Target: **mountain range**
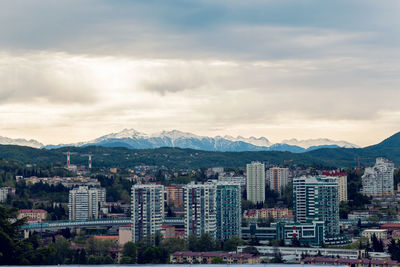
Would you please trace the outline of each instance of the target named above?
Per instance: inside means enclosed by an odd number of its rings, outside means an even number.
[[[165,147],[172,147],[187,148],[208,151],[233,152],[252,151],[286,151],[296,153],[302,153],[322,148],[333,148],[337,147],[352,148],[356,148],[357,146],[348,142],[342,141],[336,141],[328,139],[320,139],[298,140],[296,139],[284,140],[280,143],[273,143],[264,137],[252,137],[246,138],[241,136],[235,137],[226,135],[213,137],[195,135],[195,134],[175,130],[169,131],[164,131],[154,134],[148,134],[139,132],[133,129],[125,129],[120,132],[105,135],[90,141],[68,144],[48,145],[44,145],[35,140],[13,139],[5,137],[0,137],[0,144],[8,144],[26,146],[37,148],[53,149],[64,147],[82,147],[89,146],[118,147],[123,147],[131,149],[147,149]]]
[[[124,147],[82,146],[63,147],[51,149],[42,149],[13,145],[0,145],[0,159],[33,164],[49,164],[57,166],[62,166],[66,164],[66,154],[70,151],[72,164],[87,165],[89,152],[92,152],[93,167],[131,167],[143,164],[150,165],[164,166],[172,168],[193,168],[222,166],[227,167],[244,167],[246,163],[253,161],[260,161],[283,166],[290,164],[313,166],[317,168],[330,167],[336,168],[341,167],[355,167],[358,163],[358,158],[362,158],[360,162],[361,166],[373,166],[376,157],[384,157],[393,161],[396,166],[400,166],[400,132],[377,144],[362,148],[322,148],[302,153],[296,153],[277,151],[257,151],[227,152],[209,151],[168,147],[149,149],[131,149]]]

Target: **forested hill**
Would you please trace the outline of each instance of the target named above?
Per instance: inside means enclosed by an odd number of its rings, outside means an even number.
[[[361,162],[362,165],[372,165],[376,157],[382,156],[394,161],[397,167],[400,165],[400,133],[398,133],[376,145],[363,148],[328,148],[320,149],[304,153],[297,153],[270,151],[248,152],[215,152],[176,148],[140,149],[115,148],[95,146],[83,147],[67,147],[51,150],[30,148],[21,146],[5,145],[0,145],[0,158],[12,161],[16,161],[24,163],[62,165],[66,163],[66,152],[71,151],[71,164],[86,165],[88,160],[88,153],[91,152],[93,156],[93,163],[94,167],[98,166],[109,167],[130,167],[141,164],[181,168],[193,168],[219,166],[234,167],[246,166],[245,164],[255,160],[268,162],[272,164],[283,164],[288,161],[292,164],[302,164],[310,166],[315,166],[322,165],[328,167],[348,167],[357,165],[356,157],[370,158]]]

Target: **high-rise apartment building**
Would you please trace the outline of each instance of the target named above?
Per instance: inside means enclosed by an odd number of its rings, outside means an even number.
[[[167,204],[168,206],[181,207],[183,204],[183,187],[180,185],[170,185],[166,187],[167,200]]]
[[[193,234],[199,237],[205,233],[209,233],[211,237],[221,240],[227,240],[234,236],[241,237],[241,191],[240,184],[227,182],[210,181],[204,184],[197,184],[193,183],[189,184],[184,187],[185,219],[185,236],[187,237]]]
[[[340,202],[347,202],[348,200],[347,181],[347,173],[333,170],[334,171],[323,171],[322,174],[323,175],[337,178],[338,185],[339,199]]]
[[[131,208],[132,218],[132,238],[133,242],[137,242],[153,235],[161,230],[161,228],[164,216],[164,185],[153,183],[148,184],[137,184],[132,187],[131,198],[132,204]]]
[[[363,176],[362,177],[362,193],[368,196],[372,196],[393,195],[394,193],[394,166],[393,162],[388,160],[384,158],[377,158],[374,167],[370,167],[366,168]]]
[[[95,219],[99,218],[99,208],[101,208],[102,202],[104,206],[103,200],[105,201],[105,188],[90,188],[86,186],[80,186],[77,188],[75,188],[69,191],[69,205],[68,203],[69,211],[69,220],[76,220]]]
[[[259,162],[253,162],[247,165],[246,171],[247,179],[246,187],[247,191],[247,200],[254,202],[252,203],[264,202],[265,200],[265,188],[266,184],[265,179],[265,165]]]
[[[279,192],[280,194],[282,190],[289,182],[289,168],[284,168],[275,167],[268,169],[266,172],[266,179],[270,189]]]
[[[337,179],[335,178],[325,176],[309,177],[305,176],[293,179],[293,203],[294,209],[293,213],[295,222],[303,224],[307,223],[311,223],[315,221],[323,221],[324,223],[325,237],[335,237],[340,233],[339,228],[339,205],[338,186]]]
[[[215,183],[216,187],[216,226],[217,224],[216,238],[223,241],[227,240],[234,236],[241,237],[241,188],[239,183],[218,182]]]
[[[205,233],[209,233],[212,238],[216,238],[216,194],[215,185],[211,183],[203,184],[195,184],[193,182],[184,186],[184,194],[185,216],[185,236],[188,237],[192,234],[198,237]]]

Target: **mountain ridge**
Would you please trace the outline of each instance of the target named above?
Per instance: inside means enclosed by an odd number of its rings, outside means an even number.
[[[247,151],[287,151],[297,153],[301,153],[325,147],[358,147],[346,141],[336,141],[325,138],[301,140],[294,139],[284,140],[288,142],[274,143],[270,142],[266,137],[256,137],[252,136],[247,138],[240,136],[234,137],[229,135],[212,137],[197,135],[192,133],[175,130],[167,131],[162,131],[157,133],[149,134],[140,132],[134,129],[124,129],[116,133],[111,133],[86,142],[81,142],[69,144],[49,145],[43,147],[47,149],[53,149],[68,146],[77,146],[79,147],[91,145],[98,145],[108,147],[115,147],[119,146],[134,149],[143,149],[165,147],[174,147],[189,148],[210,151],[232,152]]]
[[[142,164],[164,166],[175,168],[193,168],[222,166],[227,167],[244,167],[246,163],[253,161],[261,161],[282,166],[290,164],[302,164],[307,166],[340,168],[345,167],[353,167],[357,166],[357,157],[369,158],[361,162],[361,166],[373,166],[376,157],[384,157],[390,159],[398,166],[400,166],[400,132],[375,145],[363,148],[322,148],[303,153],[296,153],[277,151],[254,151],[232,152],[205,151],[200,150],[164,147],[153,149],[131,149],[120,147],[87,146],[81,147],[63,147],[51,150],[45,149],[37,149],[29,147],[12,145],[0,145],[0,158],[12,161],[19,161],[24,163],[45,164],[55,164],[62,167],[66,162],[66,155],[67,151],[71,151],[71,164],[77,164],[86,165],[88,161],[88,152],[92,153],[93,166],[102,167],[130,167]]]

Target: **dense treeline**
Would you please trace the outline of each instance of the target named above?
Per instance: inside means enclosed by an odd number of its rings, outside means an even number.
[[[296,153],[273,151],[243,152],[225,152],[203,151],[190,149],[170,148],[146,149],[132,149],[113,147],[101,147],[97,146],[81,147],[67,147],[51,150],[29,148],[16,146],[2,145],[0,151],[0,158],[5,158],[25,163],[52,164],[59,166],[66,163],[66,152],[71,150],[71,163],[81,165],[87,165],[87,154],[92,151],[94,167],[118,167],[123,168],[130,167],[142,164],[150,165],[165,166],[169,168],[183,168],[196,169],[204,166],[211,167],[215,166],[234,167],[243,167],[245,164],[255,160],[267,162],[273,164],[285,165],[285,160],[293,160],[292,164],[311,166],[318,168],[356,166],[356,157],[369,157],[370,159],[362,162],[363,165],[372,165],[375,157],[384,156],[395,161],[396,165],[400,163],[400,151],[381,145],[359,149],[331,148],[320,149],[304,153]],[[400,139],[400,135],[395,137]]]

